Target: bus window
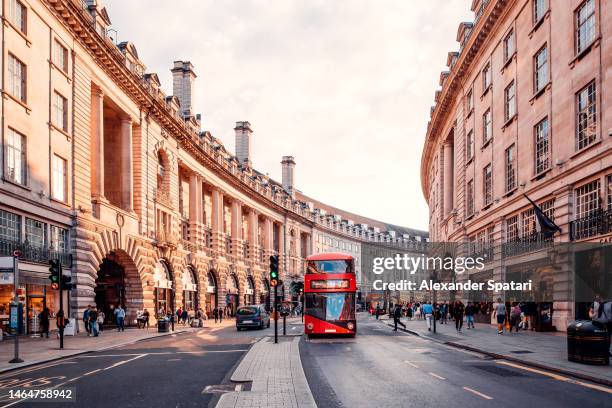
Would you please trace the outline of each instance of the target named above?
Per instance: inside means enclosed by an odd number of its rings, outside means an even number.
[[[352,260],[317,260],[315,261],[308,261],[307,273],[312,274],[317,274],[328,273],[335,274],[350,273],[354,273],[353,262]]]

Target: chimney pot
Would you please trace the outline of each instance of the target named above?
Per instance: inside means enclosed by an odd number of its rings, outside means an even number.
[[[181,106],[181,112],[182,116],[187,117],[193,116],[192,109],[194,83],[196,76],[193,65],[188,61],[174,61],[173,67],[171,70],[173,78],[173,95],[178,98]]]
[[[284,189],[293,197],[295,193],[294,182],[294,174],[295,162],[293,156],[283,156],[281,163],[282,165],[282,184]]]
[[[251,150],[250,148],[251,144],[252,130],[249,121],[237,121],[234,129],[235,131],[235,154],[238,161],[241,166],[246,166],[251,167]]]

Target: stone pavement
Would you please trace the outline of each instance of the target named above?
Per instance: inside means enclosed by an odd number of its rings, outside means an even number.
[[[502,335],[497,334],[497,327],[489,324],[481,323],[476,323],[476,328],[468,330],[465,323],[461,333],[457,333],[454,320],[442,325],[437,322],[436,329],[438,333],[428,332],[425,320],[410,320],[402,318],[408,332],[440,342],[464,349],[483,352],[492,356],[551,370],[611,385],[612,381],[612,366],[595,366],[576,363],[567,360],[567,341],[566,334],[562,332],[538,332],[532,331],[506,332]],[[392,325],[392,320],[384,319],[385,323]]]
[[[279,343],[275,345],[273,337],[265,337],[252,347],[231,376],[233,382],[252,382],[250,391],[240,390],[241,384],[237,385],[237,391],[224,394],[220,398],[216,407],[221,408],[286,408],[295,407],[304,408],[317,407],[303,371],[299,351],[299,345],[300,337],[295,336],[279,337]]]
[[[154,324],[148,329],[127,328],[123,333],[109,328],[97,337],[88,337],[83,331],[75,336],[64,336],[64,349],[59,350],[59,339],[56,332],[52,332],[49,339],[43,338],[32,338],[28,336],[21,336],[19,340],[20,358],[25,362],[13,364],[9,363],[14,354],[14,341],[12,337],[6,337],[0,344],[0,373],[14,369],[94,351],[99,351],[129,344],[146,339],[200,329],[177,324],[175,324],[175,331],[167,333],[158,333],[157,328]],[[231,319],[215,325],[214,320],[208,320],[204,322],[205,327],[222,327],[235,325],[235,321]]]

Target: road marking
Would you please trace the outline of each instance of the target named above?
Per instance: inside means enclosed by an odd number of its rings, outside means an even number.
[[[242,390],[242,386],[241,384],[237,384],[235,387],[235,391],[240,391]]]
[[[82,376],[86,376],[102,371],[102,369],[97,369],[90,371],[83,374],[82,375]]]
[[[166,360],[169,362],[179,361],[183,360],[180,358],[174,358]]]
[[[445,378],[438,375],[434,373],[430,372],[428,373],[435,378],[442,380],[445,380]]]
[[[406,361],[403,362],[415,368],[419,368],[419,366],[409,361],[404,360]]]
[[[552,373],[545,371],[521,365],[506,361],[496,360],[496,363],[505,365],[546,376],[547,376],[556,380],[570,383],[597,390],[610,394],[612,394],[612,388],[607,387],[593,384],[573,379]]]
[[[104,370],[108,370],[119,366],[135,360],[143,357],[147,356],[146,352],[145,354],[141,354],[134,357],[130,359],[125,360],[115,363],[112,365],[103,369]]]
[[[494,398],[487,395],[477,391],[471,388],[467,387],[464,386],[463,389],[476,395],[488,400],[492,400]]]

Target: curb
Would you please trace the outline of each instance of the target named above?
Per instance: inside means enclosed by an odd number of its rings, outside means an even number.
[[[530,367],[550,371],[557,374],[561,374],[584,380],[603,385],[612,387],[612,381],[605,379],[592,376],[552,366],[534,362],[522,360],[518,358],[486,351],[462,344],[449,341],[443,341],[425,336],[422,336],[417,332],[410,330],[399,328],[398,329],[410,334],[442,344],[448,345],[457,348],[479,353],[485,355],[495,358],[521,364]],[[395,327],[391,324],[386,324],[390,327]]]
[[[136,343],[147,340],[163,337],[174,334],[178,334],[186,332],[188,330],[183,329],[181,330],[176,330],[172,332],[165,333],[155,336],[138,339],[116,344],[98,349],[94,349],[79,351],[73,353],[69,353],[64,355],[42,360],[36,360],[25,362],[20,365],[13,367],[0,368],[0,374],[5,374],[22,369],[57,361],[82,355],[91,353],[104,351]]]

